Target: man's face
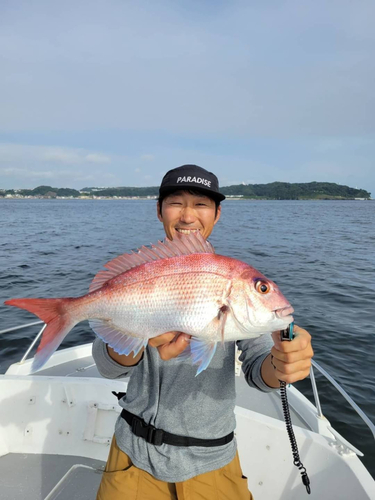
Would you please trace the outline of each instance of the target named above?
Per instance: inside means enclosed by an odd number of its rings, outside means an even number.
[[[220,219],[221,207],[219,206],[217,212],[215,202],[210,198],[202,194],[191,194],[186,191],[177,191],[162,200],[162,212],[160,215],[160,208],[158,203],[157,210],[157,215],[159,219],[163,224],[166,235],[169,239],[173,239],[176,232],[186,234],[195,231],[199,231],[206,240],[211,233],[215,224]]]

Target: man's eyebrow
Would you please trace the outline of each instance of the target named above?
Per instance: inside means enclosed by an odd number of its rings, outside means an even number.
[[[170,198],[180,196],[186,191],[183,190],[178,190],[180,191],[176,191],[166,196],[166,198]],[[203,193],[190,193],[194,196],[201,198],[210,199],[208,196]],[[187,190],[186,192],[188,192]]]
[[[168,198],[176,196],[181,196],[183,192],[181,189],[180,191],[176,191],[167,195],[166,198]]]

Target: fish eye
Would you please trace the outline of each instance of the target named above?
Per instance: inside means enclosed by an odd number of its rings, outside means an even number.
[[[255,289],[260,293],[262,294],[266,294],[270,291],[270,287],[267,282],[262,281],[258,280],[255,285]]]

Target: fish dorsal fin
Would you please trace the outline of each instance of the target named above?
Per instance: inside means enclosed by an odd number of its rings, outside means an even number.
[[[89,288],[90,293],[100,288],[107,282],[117,276],[137,266],[154,261],[179,256],[200,253],[215,253],[213,246],[207,241],[203,237],[200,233],[181,234],[176,232],[174,241],[165,238],[164,242],[158,241],[157,245],[152,244],[150,248],[143,246],[136,252],[128,254],[124,254],[115,258],[104,265],[106,269],[98,272],[94,278]]]

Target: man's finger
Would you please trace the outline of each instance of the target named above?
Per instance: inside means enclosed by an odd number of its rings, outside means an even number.
[[[293,375],[294,373],[305,372],[309,373],[310,368],[311,364],[310,358],[306,359],[302,359],[297,361],[293,363],[285,362],[279,359],[272,355],[271,363],[276,370],[281,373],[287,375]]]
[[[167,332],[169,333],[162,334],[149,340],[148,343],[151,347],[158,347],[164,344],[166,344],[174,340],[174,338],[180,333],[178,332]]]
[[[176,357],[184,351],[188,345],[190,340],[191,336],[183,333],[180,333],[175,339],[175,340],[171,342],[158,347],[159,354],[162,360],[168,360]]]
[[[280,331],[272,332],[272,338],[276,349],[282,352],[289,352],[300,351],[306,349],[311,343],[311,337],[309,333],[305,330],[301,328],[294,324],[294,328],[293,332],[296,337],[291,341],[282,341],[280,337]]]
[[[308,348],[300,350],[287,352],[278,350],[275,346],[271,348],[271,353],[275,358],[288,363],[294,363],[306,359],[310,359],[314,355],[311,345],[309,345]]]

